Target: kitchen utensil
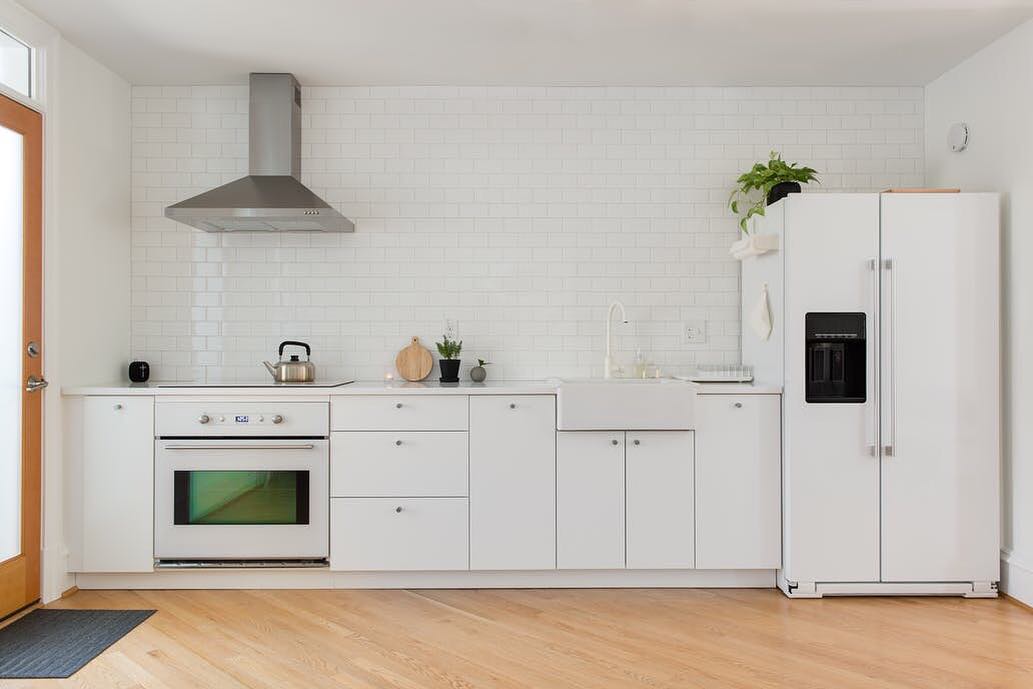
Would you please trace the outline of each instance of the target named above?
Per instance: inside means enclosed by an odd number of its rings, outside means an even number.
[[[315,365],[310,361],[311,348],[307,343],[296,341],[283,341],[279,346],[278,351],[279,361],[274,364],[267,361],[263,362],[276,382],[285,383],[296,383],[313,382],[315,378]],[[304,347],[306,355],[306,361],[300,361],[299,355],[293,354],[287,362],[283,360],[284,348],[290,346]]]
[[[430,373],[433,367],[433,358],[429,350],[421,345],[417,336],[412,336],[410,344],[402,349],[396,357],[395,365],[400,375],[408,381],[419,381],[425,379]]]

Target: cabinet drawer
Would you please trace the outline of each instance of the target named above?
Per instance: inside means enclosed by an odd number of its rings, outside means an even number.
[[[464,498],[336,498],[331,500],[330,556],[331,569],[351,571],[383,571],[416,570],[431,571],[468,569],[468,500]]]
[[[331,437],[331,497],[464,497],[468,495],[468,434],[464,432],[334,432]]]
[[[331,429],[337,431],[465,431],[468,427],[468,397],[461,395],[403,395],[381,395],[335,396],[331,403]]]

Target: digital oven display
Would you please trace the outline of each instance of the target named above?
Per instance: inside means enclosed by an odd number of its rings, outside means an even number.
[[[235,415],[235,423],[241,424],[245,424],[249,423],[249,416],[245,415]]]

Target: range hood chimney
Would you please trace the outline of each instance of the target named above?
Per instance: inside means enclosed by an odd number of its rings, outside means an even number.
[[[301,160],[301,106],[300,85],[291,73],[251,73],[250,78],[249,137],[249,175],[165,208],[166,217],[209,232],[238,231],[298,231],[353,232],[354,223],[339,213],[300,182]]]

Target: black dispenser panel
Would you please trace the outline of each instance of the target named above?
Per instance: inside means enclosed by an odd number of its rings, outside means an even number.
[[[866,403],[866,342],[865,313],[835,313],[807,313],[805,318],[806,340],[806,403]]]

